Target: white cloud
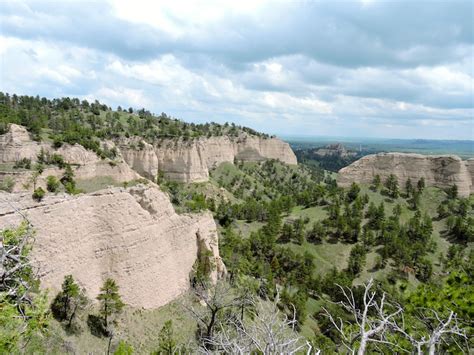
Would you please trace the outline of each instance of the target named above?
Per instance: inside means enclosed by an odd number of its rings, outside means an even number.
[[[77,1],[52,4],[48,2],[0,2],[0,60],[0,90],[18,93],[54,97],[67,95],[103,101],[110,105],[145,107],[155,112],[163,111],[186,120],[205,121],[233,121],[272,133],[372,135],[381,134],[390,127],[387,134],[449,138],[472,138],[474,89],[472,62],[473,39],[464,22],[464,11],[447,7],[440,19],[441,8],[424,16],[422,3],[410,2],[410,6],[387,6],[385,2],[359,1],[340,3],[281,3],[254,1],[227,2],[118,0],[107,3],[91,3],[87,9]],[[387,7],[405,19],[407,25],[394,33],[395,16],[387,11]],[[409,11],[419,9],[417,15]]]

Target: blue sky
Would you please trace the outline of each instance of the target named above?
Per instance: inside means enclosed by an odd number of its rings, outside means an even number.
[[[0,90],[5,92],[52,97],[72,96],[102,101],[113,107],[144,107],[156,113],[164,112],[188,121],[230,121],[280,135],[324,135],[366,137],[474,139],[474,6],[472,1],[391,1],[387,0],[341,1],[169,1],[2,1],[0,5]]]

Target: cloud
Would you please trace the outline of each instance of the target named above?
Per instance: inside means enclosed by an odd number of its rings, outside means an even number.
[[[473,3],[468,1],[395,1],[302,2],[296,3],[257,1],[222,2],[216,1],[135,1],[118,0],[105,2],[0,1],[0,90],[23,94],[96,98],[112,105],[146,107],[156,112],[164,111],[187,120],[204,121],[234,121],[273,133],[287,133],[369,135],[394,135],[473,139],[474,89],[473,54],[474,50]]]

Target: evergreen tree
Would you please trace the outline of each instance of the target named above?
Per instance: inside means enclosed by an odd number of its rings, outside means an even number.
[[[74,319],[77,315],[77,312],[85,306],[87,302],[87,300],[79,286],[74,280],[72,275],[66,275],[62,284],[62,289],[54,299],[51,305],[52,312],[55,318],[60,321],[67,321],[67,327],[70,328]]]
[[[163,354],[170,355],[175,354],[176,349],[177,347],[177,343],[174,334],[173,329],[172,320],[166,321],[159,334],[158,339],[159,344],[158,349],[154,354],[159,355]]]
[[[455,184],[451,186],[447,191],[448,198],[453,200],[457,198],[458,196],[458,188],[456,184]]]
[[[361,272],[365,265],[366,261],[366,252],[365,248],[361,245],[357,244],[351,250],[348,262],[348,271],[351,275],[355,277],[356,276]]]
[[[382,184],[381,182],[381,178],[380,175],[376,174],[374,178],[372,183],[373,187],[374,190],[377,191],[379,190]]]
[[[123,308],[124,304],[121,299],[119,292],[118,293],[119,288],[114,279],[107,278],[104,283],[97,298],[100,303],[100,312],[103,317],[104,324],[106,329],[108,328],[109,322],[110,317],[115,314],[120,312]]]
[[[387,188],[388,194],[391,198],[397,198],[399,195],[399,190],[398,181],[397,177],[393,174],[390,174],[387,179],[385,183],[385,187]]]
[[[408,178],[405,184],[405,186],[406,196],[409,197],[412,195],[413,191],[413,186],[410,178]]]
[[[424,190],[425,186],[425,181],[424,177],[421,177],[418,182],[417,185],[418,191],[421,192]]]

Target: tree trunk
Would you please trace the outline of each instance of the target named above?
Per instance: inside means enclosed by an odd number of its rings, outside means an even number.
[[[360,355],[364,355],[365,353],[366,348],[367,344],[367,339],[364,335],[363,337],[362,335],[360,345],[357,354]]]

